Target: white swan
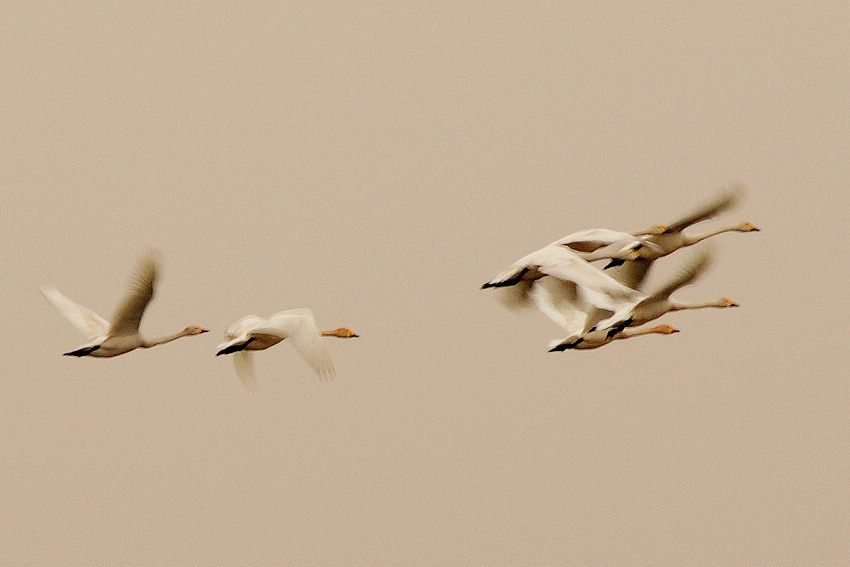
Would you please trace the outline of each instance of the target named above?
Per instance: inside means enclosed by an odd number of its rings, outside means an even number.
[[[596,307],[616,311],[637,300],[641,296],[638,292],[619,283],[599,268],[589,263],[567,248],[556,243],[552,243],[525,256],[513,264],[490,281],[482,285],[482,289],[494,287],[507,287],[516,286],[509,297],[510,303],[527,304],[533,283],[543,277],[550,276],[567,283],[582,300]]]
[[[290,339],[294,347],[323,380],[334,375],[334,366],[328,350],[321,337],[330,336],[341,338],[352,338],[360,336],[349,329],[341,328],[330,331],[319,331],[312,312],[309,308],[299,308],[280,312],[266,319],[253,315],[245,316],[231,325],[225,333],[226,342],[220,344],[216,349],[216,356],[234,353],[234,364],[239,377],[247,389],[254,389],[253,360],[249,351],[266,349],[286,339]]]
[[[689,235],[681,231],[672,230],[663,234],[645,237],[653,246],[636,250],[638,257],[653,260],[669,254],[681,248],[695,244],[710,237],[727,232],[757,232],[761,230],[749,222],[741,222],[736,224],[720,226],[698,234]]]
[[[622,331],[612,336],[605,330],[599,330],[585,333],[572,340],[556,340],[550,343],[549,352],[563,351],[569,349],[587,350],[601,347],[615,340],[651,334],[670,334],[679,332],[679,330],[669,325],[664,324],[659,326],[635,328],[635,327],[626,328]]]
[[[727,232],[756,232],[760,230],[750,222],[744,222],[722,226],[697,234],[687,234],[682,231],[694,224],[711,218],[729,209],[740,200],[743,190],[742,186],[735,186],[721,193],[717,198],[682,218],[667,225],[656,225],[654,231],[648,229],[640,239],[648,245],[634,248],[635,261],[624,261],[620,258],[613,259],[605,266],[606,270],[613,278],[627,286],[638,289],[645,278],[654,260],[670,254],[681,248],[693,245],[710,237]],[[624,238],[621,242],[624,246],[630,242]]]
[[[611,336],[621,331],[626,327],[642,325],[659,317],[670,311],[698,309],[712,307],[723,308],[739,306],[735,302],[726,298],[701,302],[686,302],[672,298],[671,294],[680,288],[693,282],[707,267],[710,263],[710,253],[706,251],[700,255],[682,270],[663,287],[633,305],[615,313],[607,319],[598,322],[595,329],[606,330]]]
[[[203,327],[190,326],[172,335],[148,341],[139,334],[139,325],[144,312],[153,296],[158,273],[158,264],[154,254],[149,254],[140,261],[134,282],[129,293],[120,304],[110,323],[92,311],[77,304],[50,286],[42,286],[40,289],[44,296],[73,324],[88,338],[89,343],[64,354],[71,356],[113,357],[129,352],[137,348],[147,348],[175,340],[181,337],[195,335],[207,332]]]
[[[740,200],[743,190],[742,186],[736,186],[721,193],[717,198],[675,222],[665,225],[659,225],[654,233],[641,237],[653,245],[643,249],[636,249],[639,257],[653,260],[671,253],[683,247],[690,246],[710,237],[727,232],[756,232],[760,230],[749,222],[742,222],[730,225],[721,226],[699,234],[689,235],[682,232],[687,228],[697,223],[711,218],[732,207]]]

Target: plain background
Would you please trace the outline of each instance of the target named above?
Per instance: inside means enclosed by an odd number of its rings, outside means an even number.
[[[0,563],[7,565],[841,565],[850,563],[850,378],[848,374],[848,180],[850,176],[850,12],[845,3],[610,3],[593,7],[568,3],[223,3],[136,5],[76,2],[60,6],[25,3],[2,8],[0,111],[3,363],[0,397]],[[686,299],[734,298],[742,308],[673,314],[663,319],[683,332],[619,342],[597,351],[548,354],[546,344],[564,333],[537,312],[508,312],[482,284],[520,256],[570,232],[594,226],[629,230],[674,220],[736,181],[749,189],[740,207],[695,229],[748,219],[763,232],[717,236],[711,273],[679,294]],[[161,250],[163,275],[141,330],[152,337],[200,323],[214,332],[108,360],[62,357],[84,340],[40,295],[36,286],[47,283],[109,318],[140,256],[149,246]],[[337,367],[337,380],[322,384],[287,343],[257,356],[259,392],[245,392],[227,359],[212,356],[225,328],[238,317],[309,305],[323,327],[349,326],[362,338],[328,342]],[[658,275],[676,270],[694,251],[680,251],[659,263]]]

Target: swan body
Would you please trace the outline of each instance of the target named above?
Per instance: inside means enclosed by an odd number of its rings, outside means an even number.
[[[327,348],[322,340],[322,336],[333,336],[339,338],[354,338],[359,336],[349,329],[340,328],[329,331],[320,331],[316,325],[313,313],[309,308],[299,308],[280,312],[267,319],[254,315],[245,316],[232,324],[225,333],[226,341],[216,347],[216,356],[234,353],[234,364],[239,377],[247,389],[254,389],[255,383],[251,351],[267,349],[288,338],[299,353],[322,379],[334,376],[334,366]]]
[[[679,332],[679,330],[667,324],[652,327],[628,328],[614,335],[610,335],[606,330],[598,330],[586,333],[574,338],[570,337],[566,339],[552,341],[549,346],[549,352],[564,351],[568,349],[587,350],[599,348],[615,340],[651,334],[670,334]]]
[[[148,348],[184,337],[204,333],[208,330],[197,326],[190,326],[172,335],[148,341],[139,334],[140,322],[146,308],[153,296],[156,282],[158,278],[158,263],[154,255],[150,254],[140,261],[132,287],[117,309],[110,323],[89,309],[77,304],[51,286],[42,286],[40,290],[47,300],[55,306],[64,316],[86,336],[88,342],[74,350],[63,354],[70,356],[88,356],[103,358],[118,356],[139,348]]]
[[[637,256],[644,259],[653,260],[669,254],[681,248],[693,245],[710,237],[727,232],[757,232],[761,230],[749,222],[743,222],[730,225],[720,226],[698,234],[689,234],[679,231],[670,231],[666,233],[647,237],[647,241],[653,245],[636,251]]]

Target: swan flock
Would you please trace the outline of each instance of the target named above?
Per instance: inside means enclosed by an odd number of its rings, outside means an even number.
[[[737,307],[737,303],[726,298],[697,302],[680,301],[671,295],[679,289],[694,282],[712,262],[710,250],[703,249],[675,275],[654,292],[645,291],[643,283],[654,262],[679,250],[726,232],[752,232],[760,230],[748,222],[721,226],[699,233],[685,233],[686,229],[730,209],[740,199],[741,189],[736,187],[720,194],[716,199],[673,223],[652,225],[642,230],[631,232],[595,228],[582,230],[550,243],[515,262],[481,287],[499,289],[502,302],[510,308],[533,305],[567,333],[549,344],[549,351],[597,349],[614,341],[644,335],[677,333],[678,329],[666,324],[642,326],[672,311],[711,308]],[[207,332],[206,328],[192,325],[170,335],[150,340],[144,338],[139,330],[142,317],[153,297],[159,276],[159,261],[156,253],[150,252],[140,259],[129,290],[109,321],[73,301],[51,286],[42,286],[40,290],[46,299],[87,338],[84,344],[64,354],[68,356],[109,358]],[[248,390],[255,387],[252,352],[265,349],[287,340],[321,379],[334,376],[334,365],[323,337],[356,338],[356,333],[344,327],[328,331],[320,331],[310,308],[299,308],[279,312],[266,319],[255,315],[247,315],[234,322],[224,333],[225,341],[216,347],[215,355],[232,355],[237,375]]]
[[[737,307],[737,303],[724,297],[698,302],[683,301],[671,296],[675,291],[695,281],[711,265],[711,249],[703,249],[657,290],[650,292],[644,289],[644,281],[654,262],[679,250],[725,232],[754,232],[760,230],[748,222],[719,226],[701,233],[686,233],[686,229],[733,207],[741,197],[742,189],[736,186],[677,221],[629,233],[606,229],[586,229],[561,238],[523,257],[483,285],[481,289],[500,288],[502,303],[511,308],[533,305],[567,333],[565,337],[551,341],[550,352],[572,349],[596,349],[619,339],[652,334],[672,334],[679,330],[665,324],[649,327],[639,327],[672,311]]]

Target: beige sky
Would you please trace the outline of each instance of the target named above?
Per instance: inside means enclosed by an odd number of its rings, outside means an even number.
[[[847,276],[850,161],[850,10],[841,2],[789,9],[773,3],[580,7],[441,3],[409,6],[336,4],[150,7],[33,7],[3,8],[0,69],[0,155],[3,339],[0,420],[0,565],[837,565],[850,563],[850,450]],[[742,307],[665,316],[682,333],[624,341],[596,351],[548,354],[546,344],[563,333],[537,312],[509,313],[480,285],[516,258],[556,238],[588,226],[629,230],[673,220],[738,180],[749,188],[743,204],[713,223],[750,220],[763,232],[717,236],[714,268],[681,298],[732,297]],[[45,282],[109,318],[141,253],[150,246],[162,251],[163,275],[141,330],[152,337],[198,323],[214,332],[109,360],[62,358],[83,339],[36,291]],[[310,305],[322,327],[351,326],[361,339],[329,342],[338,379],[320,383],[287,343],[257,356],[259,392],[244,392],[229,361],[212,356],[225,328],[238,316]],[[674,270],[689,257],[685,250],[659,262],[659,271]]]

